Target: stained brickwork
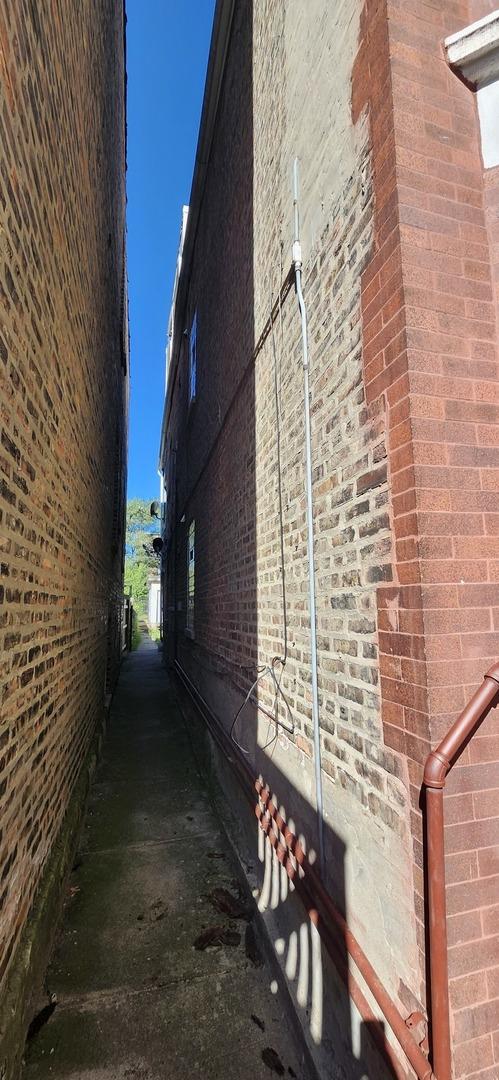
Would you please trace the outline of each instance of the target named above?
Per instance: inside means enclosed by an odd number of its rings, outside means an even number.
[[[49,854],[104,705],[105,691],[112,686],[119,657],[128,383],[124,247],[124,204],[125,121],[124,106],[124,12],[120,0],[89,0],[69,5],[61,0],[41,5],[28,0],[13,4],[2,0],[0,7],[0,553],[1,565],[0,594],[0,986],[5,980]]]
[[[396,2],[281,4],[237,5],[193,252],[183,271],[186,291],[178,315],[179,338],[198,312],[198,396],[189,406],[187,395],[187,337],[179,345],[167,403],[168,487],[165,623],[168,648],[228,728],[258,672],[285,654],[280,716],[295,726],[270,743],[274,685],[264,674],[236,724],[236,736],[291,815],[316,847],[304,480],[303,383],[299,318],[290,273],[293,217],[291,174],[294,156],[300,161],[300,214],[310,341],[314,503],[321,732],[328,884],[404,1015],[427,1006],[421,792],[423,762],[499,652],[496,611],[497,295],[496,175],[483,175],[474,96],[445,65],[441,39],[485,12],[476,5]],[[450,965],[456,1076],[492,1075],[497,1066],[498,989],[497,978],[497,722],[491,714],[452,775],[446,800]],[[197,529],[194,638],[185,634],[186,531],[193,518]]]

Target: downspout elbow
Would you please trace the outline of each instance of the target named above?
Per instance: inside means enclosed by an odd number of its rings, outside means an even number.
[[[499,684],[499,663],[496,663],[492,665],[490,669],[486,672],[485,678],[491,679],[495,681],[495,682]]]
[[[424,768],[423,782],[426,787],[437,789],[442,789],[445,785],[447,774],[451,767],[451,762],[461,750],[466,740],[484,717],[499,695],[499,663],[496,662],[486,673],[483,683],[437,748],[428,755]]]
[[[427,758],[424,767],[423,782],[425,786],[435,789],[443,789],[450,766],[450,762],[442,755],[437,751],[431,751]]]

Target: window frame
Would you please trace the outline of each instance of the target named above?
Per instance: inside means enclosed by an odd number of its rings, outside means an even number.
[[[193,517],[189,524],[187,532],[187,572],[186,595],[186,611],[185,632],[187,636],[194,638],[195,592],[195,545],[196,541],[195,528],[195,520]]]
[[[198,324],[198,313],[196,308],[191,323],[189,335],[188,350],[188,401],[189,407],[195,402],[197,394],[197,346]]]

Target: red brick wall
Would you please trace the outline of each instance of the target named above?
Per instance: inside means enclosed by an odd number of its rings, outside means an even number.
[[[496,0],[470,0],[469,5],[469,17],[468,22],[474,22],[497,10],[497,5]]]
[[[4,981],[82,763],[103,710],[106,676],[111,683],[116,670],[121,588],[125,470],[127,384],[124,325],[124,33],[122,4],[116,0],[85,0],[81,3],[21,4],[0,0],[0,522],[0,817],[0,986]]]
[[[491,263],[492,286],[496,310],[496,324],[499,329],[499,165],[497,167],[484,171],[484,196],[485,218],[488,235]]]
[[[410,5],[389,0],[387,4],[367,4],[353,87],[354,117],[366,105],[370,111],[376,194],[376,250],[363,278],[364,367],[368,400],[385,395],[389,444],[391,504],[396,542],[396,587],[379,589],[379,626],[384,726],[386,743],[407,756],[412,784],[416,895],[422,954],[424,950],[421,824],[418,805],[423,763],[430,744],[437,742],[499,652],[497,548],[499,499],[497,421],[499,417],[496,303],[493,286],[497,255],[492,209],[497,191],[491,175],[483,179],[474,95],[446,68],[441,40],[480,14],[466,4]],[[447,786],[446,823],[450,961],[456,1075],[495,1075],[498,1058],[492,1035],[499,1028],[499,1001],[497,992],[499,868],[498,724],[492,714],[464,753]]]

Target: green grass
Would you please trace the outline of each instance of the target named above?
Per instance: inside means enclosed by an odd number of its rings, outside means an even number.
[[[142,635],[138,623],[138,614],[134,609],[133,614],[132,639],[131,646],[132,651],[136,650],[139,646],[142,638]]]

